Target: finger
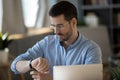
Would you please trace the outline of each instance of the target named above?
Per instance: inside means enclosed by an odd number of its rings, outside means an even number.
[[[42,69],[40,70],[44,72],[49,70],[49,64],[47,63],[41,68]]]
[[[39,65],[41,65],[43,63],[44,59],[45,58],[40,57],[39,60]]]
[[[37,67],[37,71],[41,72],[39,71],[45,71],[49,69],[49,64],[47,60],[43,58],[42,61],[42,63],[38,66]]]
[[[31,64],[33,68],[37,68],[36,67],[39,63],[39,58],[35,58],[37,59],[32,60]]]
[[[41,71],[41,69],[44,65],[44,63],[40,63],[39,65],[39,62],[35,69],[39,72]]]
[[[30,73],[31,77],[35,80],[36,78],[36,80],[40,80],[42,75],[42,74],[36,71],[31,71]]]
[[[40,57],[38,61],[38,63],[36,67],[36,68],[40,68],[44,66],[45,62],[45,59]]]
[[[49,69],[49,65],[47,61],[43,61],[45,62],[39,67],[39,71],[45,71]]]
[[[40,78],[39,74],[35,75],[32,75],[32,78],[35,79],[39,79]]]
[[[30,71],[30,75],[35,75],[40,73],[37,71]]]
[[[32,75],[32,78],[35,79],[36,79],[36,75]]]
[[[50,73],[49,69],[48,71],[43,72],[43,74],[48,75],[46,74],[50,74]]]
[[[40,57],[34,60],[34,67],[37,71],[40,67],[41,64],[42,66],[43,61],[42,57]]]
[[[42,80],[40,79],[35,79],[37,78],[34,79],[33,77],[33,80]]]

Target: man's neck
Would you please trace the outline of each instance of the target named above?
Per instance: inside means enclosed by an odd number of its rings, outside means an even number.
[[[76,41],[79,35],[80,34],[76,31],[77,32],[72,35],[71,36],[68,41],[64,41],[63,44],[64,47],[67,48]]]

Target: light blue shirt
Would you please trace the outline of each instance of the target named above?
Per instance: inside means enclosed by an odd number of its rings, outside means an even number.
[[[90,40],[89,40],[82,35],[80,33],[79,36],[77,40],[66,49],[60,44],[60,42],[59,38],[55,35],[50,35],[46,37],[40,41],[35,44],[32,48],[28,49],[28,51],[23,54],[22,54],[15,59],[11,65],[11,67],[12,71],[16,73],[16,74],[20,73],[16,70],[16,65],[17,61],[24,59],[25,60],[32,60],[39,57],[42,57],[47,59],[50,65],[50,71],[52,76],[53,74],[53,66],[60,65],[70,65],[87,64],[91,64],[102,63],[101,56],[101,50],[99,46],[94,42]]]

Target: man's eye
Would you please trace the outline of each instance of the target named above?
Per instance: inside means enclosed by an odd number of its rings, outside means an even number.
[[[61,28],[63,27],[63,25],[59,25],[56,27]]]

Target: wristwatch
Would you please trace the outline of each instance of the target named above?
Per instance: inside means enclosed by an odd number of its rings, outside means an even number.
[[[29,65],[30,69],[34,69],[33,68],[31,64],[32,60],[30,60]]]

